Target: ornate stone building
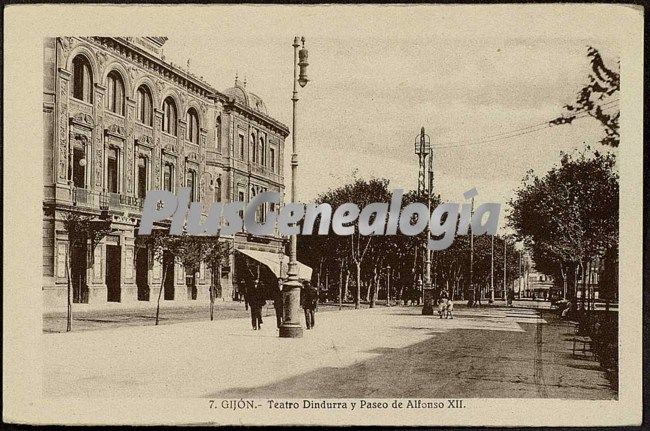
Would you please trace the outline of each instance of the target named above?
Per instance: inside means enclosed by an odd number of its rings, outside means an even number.
[[[161,49],[167,39],[162,37],[126,38],[92,37],[63,37],[44,41],[44,158],[43,247],[44,303],[46,308],[66,306],[67,298],[66,255],[71,255],[70,277],[72,281],[74,302],[92,304],[115,302],[155,301],[162,281],[162,267],[151,251],[134,246],[146,190],[163,189],[175,192],[182,186],[191,187],[193,200],[202,202],[206,208],[216,201],[250,200],[253,195],[266,190],[284,192],[283,173],[284,141],[289,132],[287,127],[270,116],[263,101],[235,79],[235,86],[221,92],[187,71],[165,61]],[[223,299],[231,299],[237,290],[237,268],[234,256],[220,274],[213,274],[203,264],[197,276],[186,274],[179,263],[172,265],[164,287],[164,300],[178,302],[209,299],[209,287],[218,275],[222,277]],[[67,212],[109,218],[112,231],[97,246],[68,250],[68,237],[63,220]],[[242,233],[222,240],[232,242],[235,248],[279,252],[283,244],[279,237],[256,237]]]

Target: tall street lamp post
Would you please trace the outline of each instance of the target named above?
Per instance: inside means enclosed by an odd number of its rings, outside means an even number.
[[[293,338],[302,337],[303,331],[300,321],[300,297],[301,285],[298,274],[297,255],[297,235],[291,235],[290,258],[288,265],[287,281],[283,285],[283,321],[279,331],[279,336],[285,338]],[[297,116],[298,86],[305,87],[308,81],[306,70],[308,63],[308,50],[304,48],[305,38],[296,36],[293,43],[294,53],[294,69],[292,102],[293,102],[292,149],[291,167],[292,181],[292,189],[291,194],[292,202],[297,202],[297,191],[296,187],[298,162],[297,147]]]

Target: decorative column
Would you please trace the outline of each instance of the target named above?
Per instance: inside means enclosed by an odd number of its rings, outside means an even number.
[[[104,96],[106,88],[98,84],[95,84],[95,127],[93,131],[93,149],[92,166],[87,167],[92,170],[92,187],[89,187],[98,192],[104,191],[104,128]]]

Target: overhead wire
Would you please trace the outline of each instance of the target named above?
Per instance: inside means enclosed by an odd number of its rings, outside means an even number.
[[[494,134],[487,135],[481,138],[472,140],[467,140],[449,141],[442,144],[432,146],[436,149],[454,148],[468,146],[490,143],[513,138],[546,129],[555,126],[550,122],[554,120],[549,120],[544,122],[520,128]],[[619,99],[615,99],[602,104],[601,108],[603,112],[616,107]],[[590,116],[590,111],[585,109],[577,111],[574,120],[584,118]]]

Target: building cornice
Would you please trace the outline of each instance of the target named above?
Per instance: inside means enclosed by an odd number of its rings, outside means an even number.
[[[207,98],[218,91],[211,86],[187,71],[180,68],[157,57],[131,42],[127,38],[119,37],[89,37],[88,40],[113,53],[119,55],[129,61],[135,61],[145,68],[152,70],[162,77],[167,79],[176,84],[181,86],[194,93]]]
[[[289,134],[289,127],[269,116],[252,109],[238,102],[233,98],[227,98],[227,102],[223,104],[226,109],[231,109],[249,118],[256,120],[280,134],[285,139]]]

